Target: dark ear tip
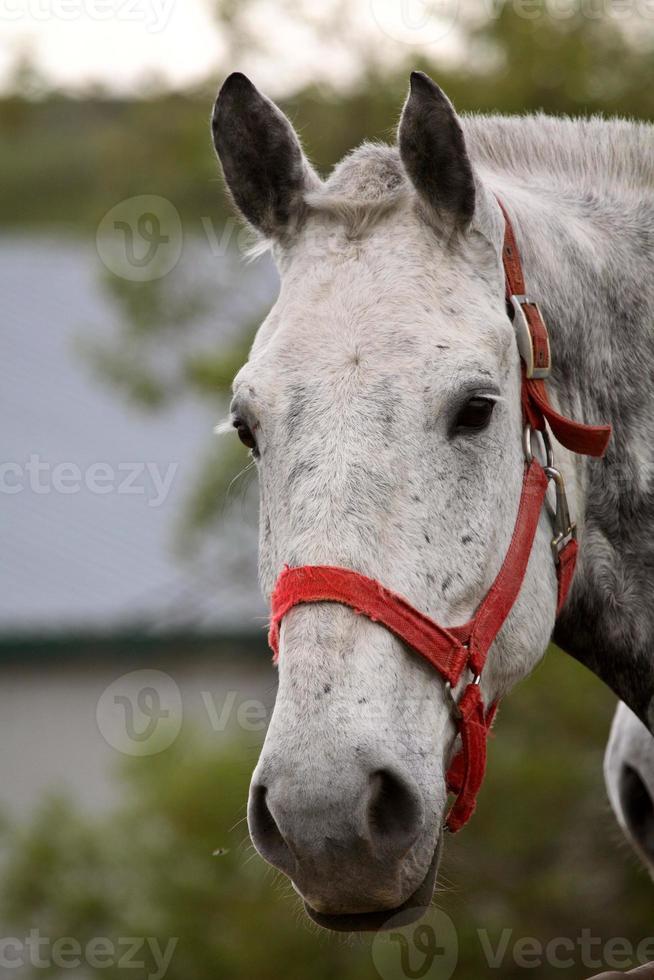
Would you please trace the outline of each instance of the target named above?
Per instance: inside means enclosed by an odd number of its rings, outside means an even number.
[[[240,99],[250,97],[257,94],[256,88],[246,75],[240,72],[233,72],[224,81],[219,91],[215,105],[224,104]]]
[[[257,92],[256,88],[246,75],[240,72],[232,72],[225,80],[220,89],[213,109],[211,121],[212,127],[215,133],[218,126],[218,122],[219,114],[222,109],[228,110],[236,100],[250,97]]]
[[[431,78],[425,73],[421,71],[413,70],[410,75],[410,84],[412,92],[429,92],[434,91],[437,87]]]
[[[410,77],[411,96],[434,98],[443,101],[447,99],[440,87],[425,73],[421,71],[412,71]]]
[[[228,95],[255,90],[254,85],[246,75],[240,72],[233,72],[224,81],[219,92],[218,98],[224,95]]]

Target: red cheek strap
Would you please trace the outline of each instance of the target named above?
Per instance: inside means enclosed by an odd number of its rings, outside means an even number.
[[[448,790],[457,796],[447,818],[447,829],[454,834],[466,824],[474,812],[477,798],[485,774],[487,753],[487,741],[497,712],[498,704],[494,703],[486,714],[479,686],[473,683],[467,686],[457,706],[460,713],[459,724],[459,731],[461,738],[461,748],[452,761],[448,770],[446,780]]]

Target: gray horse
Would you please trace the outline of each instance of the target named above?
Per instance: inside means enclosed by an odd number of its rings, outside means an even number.
[[[619,824],[640,859],[654,878],[654,738],[636,715],[625,704],[619,704],[615,714],[604,762],[605,781],[610,802]]]
[[[554,406],[575,420],[613,425],[613,439],[602,461],[572,455],[555,443],[556,466],[565,476],[580,543],[580,560],[569,599],[557,619],[551,522],[544,510],[519,596],[493,646],[480,684],[486,705],[504,695],[539,662],[551,638],[603,679],[651,731],[654,725],[654,452],[653,448],[654,292],[654,129],[624,121],[458,116],[441,90],[425,75],[414,72],[395,147],[365,144],[344,159],[324,182],[311,167],[287,118],[241,74],[230,75],[219,94],[212,121],[215,144],[233,200],[277,260],[281,291],[234,383],[233,425],[257,461],[260,490],[260,578],[267,596],[285,565],[343,565],[380,581],[440,623],[467,623],[497,574],[512,538],[524,472],[519,358],[513,326],[506,311],[501,255],[505,224],[497,199],[501,198],[514,225],[530,295],[541,307],[550,331],[554,363],[549,389]],[[457,744],[451,694],[435,672],[382,626],[337,604],[323,603],[294,608],[281,625],[277,702],[251,788],[248,816],[253,842],[264,858],[290,876],[312,919],[332,929],[375,929],[400,909],[422,909],[430,900],[442,846],[447,797],[445,774]]]

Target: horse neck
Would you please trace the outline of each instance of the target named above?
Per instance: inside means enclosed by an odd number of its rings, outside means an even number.
[[[567,415],[588,422],[610,422],[614,437],[603,461],[578,456],[564,460],[575,515],[580,525],[580,560],[571,595],[555,629],[554,640],[604,680],[654,732],[654,440],[653,436],[654,400],[652,377],[654,370],[654,256],[650,233],[654,216],[652,206],[636,208],[628,195],[602,200],[555,187],[536,190],[512,187],[500,179],[493,188],[504,198],[515,221],[529,294],[540,304],[552,338],[553,374],[549,386],[552,398]]]

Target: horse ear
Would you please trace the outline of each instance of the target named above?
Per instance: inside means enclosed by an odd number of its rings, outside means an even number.
[[[296,226],[304,209],[303,199],[306,191],[315,188],[319,180],[306,159],[294,130],[287,118],[270,100],[260,93],[245,75],[237,72],[230,75],[223,84],[215,104],[211,122],[214,147],[220,160],[227,185],[236,205],[245,218],[267,237],[279,238]]]
[[[410,77],[410,92],[404,107],[399,125],[398,140],[400,155],[406,171],[421,200],[440,220],[459,228],[465,228],[470,224],[475,210],[475,179],[466,148],[461,124],[451,103],[439,87],[425,73],[414,71]]]

